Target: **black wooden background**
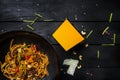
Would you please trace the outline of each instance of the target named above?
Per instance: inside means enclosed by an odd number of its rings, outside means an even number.
[[[30,31],[38,34],[44,37],[54,48],[57,52],[57,54],[60,66],[60,70],[59,79],[62,80],[120,80],[120,51],[119,53],[120,47],[120,7],[119,0],[0,0],[0,34],[11,31],[15,30],[19,30]],[[61,46],[56,42],[52,36],[52,34],[60,25],[67,17],[79,32],[80,32],[84,29],[88,34],[90,30],[93,30],[93,32],[89,38],[85,40],[84,44],[82,45],[78,45],[66,53]],[[78,60],[79,55],[83,55],[83,60],[78,63],[82,65],[82,69],[78,69],[76,68],[74,76],[72,76],[66,73],[68,68],[68,66],[64,66],[63,63],[64,59],[68,59],[70,58]],[[34,13],[38,13],[42,15],[43,17],[44,18],[39,18],[33,25],[33,26],[35,30],[32,30],[25,26],[30,23],[26,23],[22,21],[24,20],[33,20],[35,17]],[[110,38],[113,38],[113,37],[114,32],[117,36],[116,37],[116,42],[115,46],[101,46],[101,44],[106,43],[111,43],[114,41]],[[109,27],[109,35],[101,35],[103,30],[107,27],[108,25]],[[112,21],[110,24],[109,21],[110,13],[113,13]],[[100,59],[97,59],[97,53],[98,49],[100,52]],[[76,55],[72,54],[74,50],[78,54]],[[84,47],[85,44],[89,44],[88,48]],[[46,20],[50,20],[51,21],[46,21]]]

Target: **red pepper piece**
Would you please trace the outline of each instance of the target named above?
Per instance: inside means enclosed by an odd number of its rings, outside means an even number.
[[[19,67],[17,66],[16,65],[15,72],[19,72]]]
[[[25,58],[27,60],[29,60],[31,56],[30,55],[26,55]]]

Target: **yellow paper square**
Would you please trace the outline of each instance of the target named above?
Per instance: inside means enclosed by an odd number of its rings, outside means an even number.
[[[70,22],[66,19],[55,32],[54,32],[52,36],[56,39],[56,40],[65,50],[66,51],[67,51],[76,45],[84,40],[83,36],[78,32]]]

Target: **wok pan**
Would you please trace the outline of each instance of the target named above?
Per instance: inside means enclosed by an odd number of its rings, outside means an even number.
[[[10,43],[13,38],[14,40],[13,44],[24,43],[24,42],[28,44],[31,44],[32,43],[36,45],[38,49],[39,50],[47,54],[49,59],[49,63],[50,62],[48,66],[48,69],[49,75],[42,79],[43,80],[58,80],[57,77],[58,79],[59,70],[57,57],[56,52],[52,46],[42,37],[41,36],[31,32],[23,31],[10,31],[12,32],[7,32],[5,33],[0,35],[0,61],[3,63],[5,59],[5,56],[9,50]],[[0,70],[0,80],[9,80],[5,77],[4,76]]]

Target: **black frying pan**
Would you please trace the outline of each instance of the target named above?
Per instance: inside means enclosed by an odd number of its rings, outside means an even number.
[[[59,71],[58,63],[56,53],[49,43],[42,37],[34,33],[25,31],[11,31],[13,32],[8,32],[0,35],[0,62],[1,60],[3,64],[5,57],[5,56],[9,49],[10,42],[13,38],[14,40],[13,44],[21,43],[26,42],[27,44],[31,44],[32,43],[37,45],[38,50],[42,51],[48,55],[49,61],[50,62],[48,68],[49,76],[48,76],[41,80],[57,80],[58,75]],[[0,80],[8,80],[8,79],[4,77],[1,71],[0,72]]]

